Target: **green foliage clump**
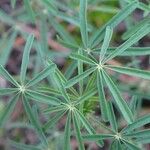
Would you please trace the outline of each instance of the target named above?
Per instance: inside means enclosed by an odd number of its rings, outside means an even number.
[[[110,142],[109,150],[123,150],[127,149],[136,150],[144,149],[144,144],[150,144],[150,130],[143,127],[150,122],[150,113],[139,117],[138,106],[140,102],[137,95],[142,99],[145,95],[150,98],[149,94],[144,94],[132,91],[129,87],[129,94],[132,98],[128,103],[122,95],[123,87],[122,89],[121,84],[116,82],[118,79],[118,73],[143,79],[147,81],[150,80],[150,71],[140,69],[139,66],[115,65],[109,63],[117,58],[131,57],[149,55],[150,51],[150,47],[131,47],[145,36],[150,33],[150,20],[149,16],[150,8],[145,4],[136,0],[121,0],[122,8],[116,9],[109,7],[105,4],[108,11],[116,14],[103,25],[96,30],[87,20],[87,9],[93,10],[95,5],[98,5],[99,1],[95,0],[87,2],[87,0],[79,0],[79,6],[73,7],[70,3],[70,8],[58,1],[48,0],[39,1],[38,5],[33,7],[29,0],[24,0],[24,8],[28,15],[21,15],[25,19],[17,18],[16,22],[14,18],[7,15],[0,9],[0,20],[9,25],[13,26],[11,30],[12,34],[7,40],[9,44],[5,48],[0,54],[0,76],[6,79],[12,85],[8,88],[0,88],[0,96],[7,96],[11,97],[5,108],[1,111],[0,118],[0,128],[4,128],[8,121],[18,101],[22,101],[23,107],[30,122],[26,127],[35,130],[39,139],[38,145],[28,145],[19,143],[16,141],[9,140],[9,145],[19,149],[26,150],[38,150],[61,149],[68,150],[72,149],[71,144],[71,140],[75,135],[78,145],[78,149],[85,150],[85,143],[89,141],[94,142],[100,147],[105,146],[104,141],[107,140]],[[5,68],[12,46],[19,32],[27,40],[24,49],[19,77],[13,77]],[[110,47],[110,43],[115,29],[123,20],[128,24],[132,13],[137,9],[141,9],[144,13],[144,17],[140,22],[130,26],[127,25],[127,31],[123,34],[122,38],[125,42],[117,47]],[[47,40],[47,22],[55,29],[58,34],[58,42],[66,48],[69,52],[62,54],[50,52]],[[28,35],[23,31],[23,27],[18,22],[26,22],[36,24],[39,20],[40,24],[40,40],[33,34]],[[65,28],[65,25],[61,25],[58,21],[56,17],[80,29],[81,38],[76,40]],[[65,72],[61,71],[55,63],[56,54],[60,57],[69,58],[70,63]],[[37,50],[35,57],[31,56],[36,62],[33,73],[28,73],[28,67],[30,60],[30,52],[32,48]],[[61,119],[65,120],[63,133],[58,131],[57,126]],[[57,143],[57,139],[60,140],[56,133],[61,135],[63,141],[60,149]],[[46,123],[40,122],[40,114],[46,118]],[[70,16],[60,10],[68,11],[74,15]],[[12,0],[12,7],[15,7],[16,1]],[[96,11],[103,11],[103,9],[96,7]],[[35,8],[40,6],[42,13]],[[123,120],[124,126],[119,125],[121,120]],[[19,124],[15,126],[18,128],[23,124]],[[120,117],[115,111],[116,109],[120,114]],[[52,142],[55,138],[55,144]],[[117,76],[114,76],[114,71]],[[98,109],[98,114],[95,114]],[[55,130],[52,133],[51,129]],[[75,8],[79,9],[77,12]]]

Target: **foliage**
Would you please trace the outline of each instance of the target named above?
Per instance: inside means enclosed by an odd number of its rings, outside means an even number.
[[[9,96],[10,100],[5,107],[0,116],[0,128],[4,129],[18,101],[22,101],[24,109],[32,127],[36,132],[40,141],[35,145],[28,145],[15,141],[9,140],[9,145],[23,150],[27,149],[32,150],[47,150],[51,149],[51,133],[51,128],[57,130],[57,125],[63,117],[65,120],[63,135],[63,150],[71,150],[71,141],[72,137],[76,137],[79,150],[85,150],[85,142],[90,141],[95,142],[98,146],[103,147],[105,139],[111,141],[109,149],[121,150],[128,149],[135,150],[144,149],[144,144],[150,144],[150,130],[143,127],[150,122],[150,113],[139,117],[138,107],[139,102],[135,97],[139,94],[141,99],[147,94],[134,92],[129,88],[129,94],[132,98],[129,102],[123,97],[121,85],[118,81],[118,73],[140,78],[147,81],[150,80],[150,71],[141,69],[142,68],[132,65],[131,67],[126,64],[123,66],[110,64],[110,62],[119,58],[150,55],[150,47],[131,47],[138,43],[141,39],[150,33],[150,17],[149,19],[150,6],[136,0],[124,0],[125,6],[119,9],[112,7],[108,7],[108,12],[117,13],[103,25],[96,29],[88,22],[87,16],[88,8],[91,12],[94,9],[102,11],[104,9],[96,7],[100,2],[96,0],[91,1],[83,0],[79,1],[79,10],[75,8],[78,4],[71,4],[65,5],[59,1],[49,0],[38,1],[38,7],[44,11],[39,12],[39,9],[35,8],[29,0],[24,0],[24,8],[27,13],[22,15],[23,19],[8,16],[4,11],[0,10],[0,20],[12,27],[11,30],[11,36],[6,38],[2,37],[1,46],[6,41],[6,45],[0,53],[0,75],[12,85],[7,88],[0,88],[0,96]],[[7,62],[14,42],[18,34],[27,39],[23,53],[19,77],[15,77],[8,72],[5,68]],[[59,54],[49,51],[47,35],[47,21],[54,29],[58,34],[58,42],[71,52],[62,55],[60,52],[59,57],[63,57],[71,62],[63,73],[55,63],[55,57]],[[117,47],[110,47],[115,28],[123,21],[127,22],[127,18],[132,18],[131,14],[137,9],[141,9],[144,14],[139,26],[138,22],[132,25],[123,35],[124,42]],[[24,29],[20,22],[25,22],[36,24],[38,19],[40,23],[40,40],[35,33],[30,34],[24,33]],[[60,19],[80,29],[81,38],[77,39],[67,31],[66,26],[58,22]],[[31,49],[36,49],[36,63],[32,73],[28,72],[28,66],[30,62],[30,53]],[[101,112],[97,118],[94,113],[98,107]],[[41,113],[46,119],[46,124],[40,121]],[[11,0],[12,7],[16,8],[16,0]],[[119,123],[121,118],[125,124],[122,128]],[[69,11],[72,15],[71,17],[63,11]],[[121,116],[119,117],[114,110],[118,110]],[[98,129],[103,129],[103,130],[99,134]],[[97,121],[98,127],[94,128]],[[53,149],[57,149],[56,145]]]

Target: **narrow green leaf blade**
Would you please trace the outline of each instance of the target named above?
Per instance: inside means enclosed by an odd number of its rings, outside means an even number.
[[[28,36],[26,44],[24,50],[22,61],[21,67],[20,78],[22,83],[24,83],[26,75],[27,67],[29,62],[29,58],[30,50],[31,50],[34,39],[34,34],[33,36],[32,34]]]
[[[45,78],[49,75],[50,75],[50,73],[55,71],[56,65],[54,64],[50,64],[52,65],[48,65],[48,67],[47,67],[38,74],[25,85],[29,87],[32,86],[33,86]]]
[[[16,95],[11,99],[10,100],[9,102],[2,113],[0,115],[0,128],[4,128],[2,127],[4,126],[6,122],[9,118],[14,109],[19,98],[19,95],[18,94]]]
[[[74,59],[78,61],[80,60],[81,61],[87,64],[91,65],[95,65],[97,63],[91,59],[87,56],[81,55],[83,54],[72,53],[70,56],[70,58]]]
[[[120,110],[120,111],[128,123],[131,124],[133,121],[133,116],[132,112],[129,107],[128,105],[123,98],[122,98],[120,93],[117,87],[111,79],[104,70],[103,72],[103,76],[109,89],[112,94],[117,105]]]
[[[150,123],[150,114],[146,114],[148,115],[145,115],[139,118],[133,122],[133,123],[129,125],[121,131],[122,133],[129,132],[137,128],[142,127],[142,126],[147,124]]]
[[[106,26],[111,26],[113,28],[115,27],[120,23],[130,14],[137,8],[138,4],[136,1],[134,1],[129,4],[123,9],[119,12],[111,19],[102,27],[99,28],[101,29],[96,30],[94,34],[91,36],[90,41],[90,45],[91,47],[95,47],[96,45],[100,43],[103,38],[105,31],[104,33]]]
[[[79,124],[78,120],[75,114],[73,114],[73,123],[76,133],[77,143],[78,141],[79,150],[85,150],[85,149],[84,145],[82,141],[83,141],[82,138]]]
[[[35,23],[35,15],[33,10],[31,6],[31,3],[30,2],[32,1],[28,0],[24,0],[23,3],[24,1],[24,5],[26,10],[28,14],[28,16],[32,22],[33,23]]]
[[[93,135],[84,135],[83,138],[85,141],[94,141],[103,140],[110,139],[114,138],[114,135],[110,134],[97,134]]]
[[[12,94],[18,91],[18,89],[16,88],[0,88],[0,93],[1,97],[3,94],[4,96]]]
[[[144,25],[139,29],[141,30],[139,30],[134,34],[126,41],[121,45],[114,51],[107,56],[104,60],[104,62],[106,62],[121,54],[122,53],[131,46],[136,43],[142,38],[150,32],[150,24],[146,24]]]
[[[96,70],[96,69],[97,68],[93,67],[89,69],[82,73],[83,74],[78,75],[66,82],[65,87],[68,88],[72,86],[81,80],[85,78],[90,75],[90,74]]]
[[[114,113],[113,106],[111,102],[108,102],[108,118],[110,122],[112,129],[117,133],[118,132],[118,128],[116,118]]]
[[[18,87],[19,85],[15,80],[5,69],[1,64],[0,67],[0,75],[1,75],[7,80],[13,84],[13,85]]]
[[[71,148],[70,143],[71,129],[71,113],[68,113],[67,118],[66,125],[65,126],[64,137],[64,141],[63,150],[70,150]]]
[[[113,29],[109,26],[107,26],[106,29],[104,40],[101,48],[100,55],[100,61],[99,59],[100,62],[104,59],[105,55],[110,43],[112,37],[113,31]]]
[[[87,0],[80,0],[80,10],[79,14],[80,22],[80,30],[83,44],[86,49],[88,46],[88,37],[87,22]]]
[[[108,68],[117,72],[129,75],[136,77],[140,77],[141,78],[150,80],[150,71],[147,71],[134,68],[123,67],[119,66],[107,66]]]
[[[30,91],[32,90],[29,91],[26,93],[28,98],[39,102],[42,103],[53,105],[56,106],[54,105],[59,105],[60,103],[59,99],[55,98],[56,97],[49,96],[39,93],[35,91]]]
[[[44,131],[46,131],[54,126],[64,115],[66,111],[62,110],[64,111],[60,111],[53,117],[51,117],[50,121],[49,119],[47,123],[45,123],[43,127]]]
[[[103,120],[106,121],[108,120],[108,109],[107,102],[105,96],[103,84],[103,80],[102,71],[101,70],[97,72],[97,86],[99,98],[100,105],[102,117]]]
[[[36,131],[39,136],[39,137],[41,140],[41,142],[46,146],[44,147],[48,147],[48,143],[46,138],[43,132],[39,121],[35,119],[37,118],[34,117],[33,111],[32,113],[32,109],[29,102],[25,96],[24,96],[22,100],[23,104],[24,107],[28,117],[31,122],[31,123],[34,127]]]

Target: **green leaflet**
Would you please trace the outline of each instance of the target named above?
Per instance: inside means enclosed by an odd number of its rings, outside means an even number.
[[[88,48],[88,37],[87,22],[87,13],[86,15],[87,11],[87,0],[80,0],[80,10],[79,14],[80,22],[80,30],[83,44],[85,48]]]
[[[71,113],[69,112],[67,116],[67,119],[65,127],[64,136],[64,141],[63,150],[70,150],[71,148],[70,142],[71,130]]]
[[[24,5],[29,17],[33,24],[34,22],[35,24],[35,15],[30,2],[32,1],[29,0],[22,0],[24,1]]]
[[[60,91],[66,102],[69,102],[70,100],[70,99],[64,86],[63,80],[62,80],[60,75],[56,72],[54,75],[54,79],[56,83],[59,88]]]
[[[66,109],[66,106],[62,105],[58,105],[58,106],[51,107],[47,109],[45,109],[43,110],[44,114],[47,114],[61,111]]]
[[[21,67],[20,78],[22,83],[24,83],[26,76],[27,67],[29,62],[29,60],[30,50],[31,50],[34,38],[34,34],[33,36],[32,34],[28,36],[26,44],[24,50],[22,61]]]
[[[63,110],[62,112],[62,110],[60,111],[46,123],[45,123],[43,127],[44,131],[46,131],[51,128],[63,117],[66,112],[66,111]]]
[[[6,95],[13,94],[19,90],[16,88],[0,88],[0,95],[4,95],[5,96]]]
[[[88,100],[97,93],[97,92],[96,88],[92,88],[90,89],[86,92],[82,94],[83,95],[79,97],[75,103],[75,105],[81,104],[87,100]]]
[[[100,105],[102,117],[103,120],[106,121],[108,120],[108,109],[107,102],[105,96],[104,89],[103,80],[102,71],[101,70],[97,72],[97,86],[99,98]]]
[[[64,74],[64,77],[65,75],[66,79],[69,79],[75,71],[75,70],[77,67],[77,62],[74,60],[73,60],[66,70]]]
[[[144,129],[146,130],[137,131],[129,132],[131,133],[124,134],[124,136],[134,138],[144,138],[142,137],[147,138],[145,137],[149,138],[150,136],[150,129]]]
[[[114,138],[114,135],[112,134],[97,134],[93,135],[84,135],[83,138],[85,141],[96,141],[101,140],[110,139]]]
[[[141,78],[150,80],[150,71],[141,70],[133,68],[124,67],[116,66],[109,66],[111,65],[107,66],[108,68],[117,72],[129,75],[136,77],[140,77]]]
[[[37,120],[36,119],[34,115],[31,107],[29,102],[28,101],[24,95],[22,98],[23,105],[27,114],[28,117],[31,123],[34,127],[36,131],[39,136],[39,137],[46,148],[47,146],[48,148],[48,143],[46,138],[43,132],[39,121]]]
[[[81,134],[80,127],[77,117],[75,113],[73,113],[73,123],[76,133],[76,138],[78,143],[79,149],[80,150],[85,150],[85,149],[84,145],[82,141],[83,141],[82,138]]]
[[[108,108],[108,119],[110,122],[110,124],[113,130],[116,132],[118,131],[118,127],[116,118],[114,113],[113,106],[111,102],[108,102],[108,106],[107,104]]]
[[[91,74],[93,72],[95,72],[93,71],[97,69],[94,67],[92,68],[91,68],[83,72],[82,74],[78,75],[66,82],[65,87],[68,88],[72,86],[81,80],[85,78]]]
[[[99,61],[101,62],[104,58],[107,50],[109,46],[111,38],[112,38],[113,30],[110,26],[107,26],[106,29],[104,40],[102,45],[100,53],[100,57]]]
[[[150,47],[131,47],[127,49],[122,53],[117,56],[123,56],[121,57],[127,56],[131,57],[132,56],[139,56],[146,55],[150,55]],[[117,47],[109,47],[107,51],[107,54],[109,54],[113,52],[116,48]],[[93,53],[99,54],[100,49],[97,49],[94,51],[91,52]]]
[[[129,132],[137,128],[142,127],[142,126],[147,124],[150,123],[150,114],[146,114],[148,115],[145,115],[140,118],[136,120],[131,124],[129,125],[121,131],[122,133]]]
[[[71,37],[71,35],[58,21],[57,23],[53,17],[49,17],[49,21],[50,23],[53,27],[60,35],[64,41],[65,42],[71,43],[76,45],[77,44],[73,37],[72,35]]]
[[[35,91],[30,91],[32,90],[29,91],[26,93],[27,97],[31,99],[39,102],[42,103],[53,105],[56,106],[54,105],[59,105],[60,103],[59,99],[55,98],[56,97],[49,96],[42,94],[39,93]]]
[[[128,105],[123,98],[122,98],[120,93],[117,87],[111,79],[106,73],[107,72],[103,71],[103,76],[108,87],[113,96],[115,101],[117,105],[120,110],[120,111],[128,123],[131,124],[133,121],[133,115]]]
[[[32,86],[33,86],[45,78],[49,75],[50,75],[50,73],[55,71],[56,65],[54,64],[52,64],[50,65],[43,70],[32,79],[25,85],[29,87]]]
[[[97,63],[88,57],[86,56],[85,56],[82,54],[72,53],[70,56],[70,58],[74,59],[79,61],[79,60],[83,62],[91,65],[95,65]]]
[[[105,58],[103,62],[105,63],[106,62],[112,59],[118,55],[122,53],[131,46],[137,42],[146,35],[150,32],[150,24],[145,24],[139,29],[141,30],[139,30],[134,34],[126,41],[121,45],[117,48],[116,49],[116,50],[111,53]]]
[[[4,124],[5,126],[6,120],[7,122],[9,118],[14,109],[19,98],[19,94],[17,94],[11,99],[10,99],[9,103],[7,105],[4,110],[0,115],[0,128],[3,128]]]
[[[90,45],[92,48],[96,46],[96,45],[100,43],[103,37],[106,26],[111,26],[113,28],[115,27],[120,23],[130,14],[137,8],[138,4],[136,1],[134,1],[132,2],[125,7],[124,9],[119,12],[111,19],[102,27],[99,27],[101,28],[95,31],[95,32],[90,39]]]
[[[2,75],[7,81],[11,82],[14,86],[18,87],[19,85],[11,75],[6,71],[2,65],[0,65],[0,75]]]
[[[10,37],[5,40],[8,42],[3,43],[2,41],[2,44],[0,48],[0,64],[4,66],[5,66],[7,62],[10,55],[11,51],[13,47],[13,45],[15,41],[17,35],[17,31],[14,31]],[[2,53],[1,51],[2,49]]]
[[[125,40],[129,38],[134,34],[145,24],[149,22],[150,22],[149,19],[150,18],[145,18],[147,19],[144,19],[136,24],[135,26],[131,27],[128,31],[124,33],[122,38]]]
[[[132,143],[127,141],[128,140],[122,140],[123,142],[129,149],[134,150],[140,150],[140,148],[136,146],[136,145]]]

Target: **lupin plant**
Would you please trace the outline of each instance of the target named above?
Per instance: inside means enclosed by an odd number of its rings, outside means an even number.
[[[144,37],[150,33],[150,20],[149,16],[150,8],[145,4],[136,0],[124,0],[125,6],[105,24],[94,32],[87,20],[88,4],[91,6],[95,1],[80,0],[78,17],[71,18],[60,11],[58,7],[72,11],[63,5],[61,6],[61,2],[44,0],[39,2],[43,10],[41,14],[32,8],[29,0],[24,0],[24,6],[28,13],[28,18],[32,24],[36,22],[36,17],[40,17],[41,21],[41,41],[32,34],[26,36],[22,30],[20,24],[16,24],[14,20],[2,12],[0,12],[0,16],[5,16],[7,19],[0,17],[4,22],[14,26],[10,40],[12,46],[18,32],[27,38],[23,54],[19,77],[13,77],[5,68],[6,61],[8,57],[3,51],[0,57],[0,75],[12,85],[8,88],[0,88],[0,96],[12,96],[0,115],[0,128],[4,130],[12,113],[16,107],[17,102],[21,101],[31,126],[27,122],[27,128],[31,128],[36,131],[39,139],[38,143],[34,145],[28,145],[12,140],[8,140],[9,145],[18,149],[27,150],[50,150],[57,149],[68,150],[73,149],[72,140],[75,136],[77,143],[78,150],[83,150],[88,149],[89,141],[96,143],[97,147],[101,148],[105,147],[105,141],[109,141],[110,144],[108,149],[113,150],[124,150],[128,149],[135,150],[145,149],[144,144],[150,144],[150,129],[145,129],[144,126],[150,123],[150,113],[139,117],[138,106],[141,103],[137,96],[143,97],[144,93],[136,93],[131,90],[128,94],[131,95],[131,99],[128,101],[124,98],[121,86],[118,82],[118,73],[134,77],[141,78],[147,82],[150,80],[150,71],[138,68],[120,64],[115,65],[111,63],[118,58],[148,55],[150,54],[150,47],[131,47],[136,44]],[[48,50],[48,46],[46,36],[45,24],[46,19],[58,33],[57,39],[60,44],[71,51],[64,55],[72,62],[67,68],[65,73],[59,69],[52,54]],[[111,42],[115,28],[123,21],[125,21],[137,8],[144,12],[144,16],[141,21],[128,29],[123,35],[124,42],[117,47],[111,47]],[[62,25],[58,23],[55,16],[80,28],[81,41],[80,45],[74,38]],[[28,74],[28,66],[30,62],[29,56],[32,48],[36,48],[37,52],[36,57],[40,66],[39,73],[32,73],[35,75],[31,78]],[[63,131],[59,133],[62,137],[63,143],[51,147],[55,133],[50,130],[57,130],[57,124],[60,124],[62,119],[65,120],[62,125]],[[40,121],[40,114],[45,118],[46,122]],[[93,113],[97,111],[97,106],[100,112],[98,116]],[[16,1],[12,0],[12,7],[15,7]],[[122,127],[120,121],[123,121],[124,125]],[[116,109],[120,115],[119,117],[116,113]]]

